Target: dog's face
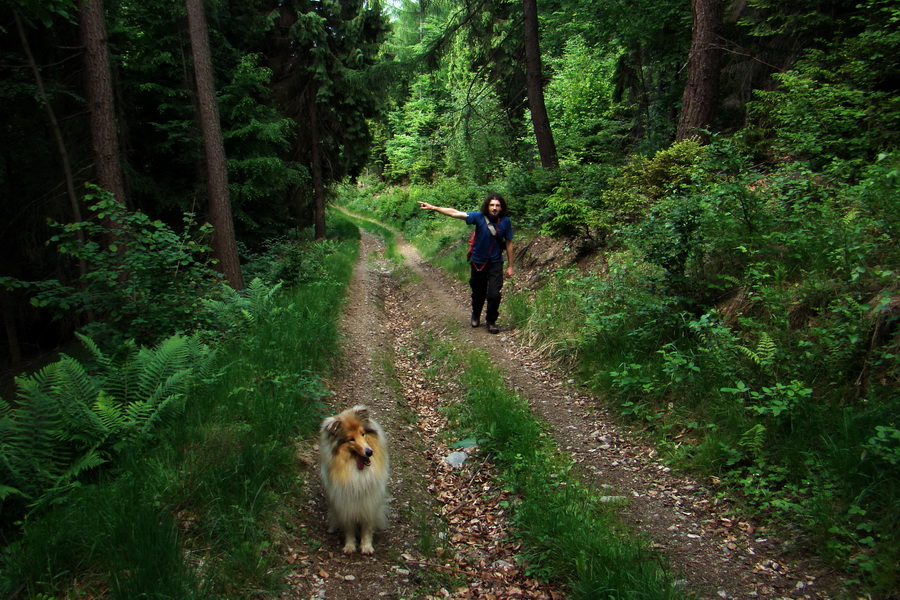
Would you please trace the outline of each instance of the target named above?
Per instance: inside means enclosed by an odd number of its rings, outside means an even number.
[[[371,465],[371,458],[375,452],[371,445],[377,443],[377,431],[370,421],[367,409],[363,408],[353,408],[343,412],[339,416],[326,418],[323,428],[331,441],[334,456],[347,452],[355,459],[358,470],[362,470]]]

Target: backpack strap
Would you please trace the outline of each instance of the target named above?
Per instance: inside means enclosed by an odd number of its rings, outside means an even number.
[[[494,240],[500,243],[497,237],[497,231],[494,225],[488,220],[487,216],[483,215],[486,227],[491,234],[492,240],[488,252],[488,257],[489,259],[493,249]],[[479,265],[472,260],[472,264],[477,271],[483,271],[488,262],[483,263],[479,269]],[[475,234],[474,230],[473,232],[470,244],[474,246]],[[470,246],[469,257],[470,259],[472,250]]]

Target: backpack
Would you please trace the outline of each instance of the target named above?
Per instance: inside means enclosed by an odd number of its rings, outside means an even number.
[[[470,238],[468,244],[468,249],[466,259],[469,263],[471,260],[476,234],[477,233],[473,230]]]

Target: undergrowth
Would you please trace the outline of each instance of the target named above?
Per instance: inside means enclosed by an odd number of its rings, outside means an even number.
[[[843,573],[848,589],[864,590],[878,598],[890,597],[900,581],[900,527],[898,498],[900,436],[898,432],[900,357],[896,333],[900,304],[896,292],[897,250],[884,233],[894,226],[884,207],[896,203],[896,169],[889,156],[880,158],[853,186],[826,182],[799,164],[786,164],[764,175],[746,169],[734,147],[711,145],[689,184],[683,182],[652,202],[642,219],[620,230],[619,246],[609,248],[597,272],[559,271],[540,290],[517,295],[508,305],[525,338],[574,366],[588,385],[651,434],[672,463],[720,483],[719,492],[768,524],[778,526],[796,547],[811,548]]]
[[[253,281],[245,294],[213,299],[211,307],[225,329],[203,334],[216,348],[216,362],[187,388],[168,387],[166,396],[138,383],[153,373],[154,356],[126,368],[100,355],[86,368],[67,367],[83,382],[76,387],[37,384],[49,379],[47,374],[19,381],[23,390],[40,389],[16,400],[17,409],[4,417],[3,428],[26,428],[28,413],[40,405],[53,422],[70,427],[43,456],[68,478],[55,477],[47,489],[5,487],[3,547],[0,557],[0,591],[4,597],[214,598],[262,596],[279,590],[284,562],[278,550],[279,534],[298,526],[293,514],[305,500],[306,491],[297,484],[294,439],[313,432],[322,418],[323,378],[340,351],[337,321],[357,253],[356,229],[340,218],[331,227],[340,237],[323,244],[317,267],[309,263],[300,271],[320,273],[316,280],[276,282]],[[151,413],[136,410],[153,397],[168,398],[177,398],[164,406],[179,408],[168,418],[128,418]],[[96,428],[79,433],[72,425],[74,415],[86,423],[92,406],[99,416],[94,421],[120,433],[118,439]],[[0,435],[4,468],[17,448],[19,436]],[[68,409],[53,417],[49,400],[66,393]],[[79,453],[92,452],[104,459],[75,470]],[[184,358],[188,367],[199,367],[200,358]],[[288,247],[280,246],[281,257],[295,257]]]

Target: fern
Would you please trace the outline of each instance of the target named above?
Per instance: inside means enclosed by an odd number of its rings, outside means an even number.
[[[31,502],[31,510],[39,510],[63,496],[88,473],[109,462],[126,447],[148,443],[160,428],[170,426],[181,413],[192,386],[208,379],[215,355],[196,337],[175,336],[150,349],[129,344],[118,355],[107,355],[89,338],[80,336],[95,363],[90,370],[73,358],[65,356],[32,376],[18,379],[19,397],[16,410],[0,400],[0,500],[20,496]]]
[[[746,449],[752,457],[758,456],[765,444],[766,428],[764,425],[758,423],[750,429],[742,434],[738,445]]]
[[[152,397],[160,398],[159,389],[172,386],[169,379],[183,371],[185,375],[191,367],[189,360],[188,345],[185,337],[179,336],[174,336],[160,343],[153,349],[142,349],[134,362],[133,366],[138,372],[137,384],[138,382],[137,397],[148,399]]]
[[[246,326],[258,321],[263,315],[270,314],[273,309],[274,299],[284,283],[280,282],[270,287],[259,278],[254,278],[244,291],[238,292],[233,290],[224,300],[216,300],[204,299],[203,302],[206,309],[213,314],[230,330]]]
[[[745,346],[737,345],[738,350],[746,356],[758,366],[771,366],[777,353],[777,347],[771,336],[766,332],[762,332],[755,350],[751,350]]]
[[[754,364],[759,365],[761,364],[761,359],[759,355],[754,351],[742,345],[738,345],[737,347],[739,351],[752,361]]]
[[[760,335],[760,339],[757,345],[757,349],[756,351],[759,356],[762,365],[770,365],[774,360],[777,350],[775,342],[767,332],[762,332]]]

